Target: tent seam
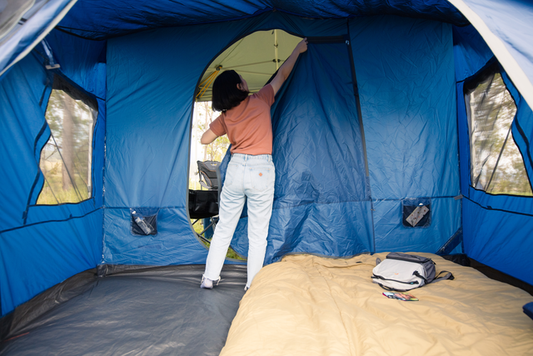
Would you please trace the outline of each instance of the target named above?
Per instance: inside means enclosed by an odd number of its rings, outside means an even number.
[[[62,222],[66,222],[75,219],[83,218],[99,210],[103,209],[103,207],[101,207],[96,209],[82,215],[78,216],[70,216],[70,217],[66,219],[54,220],[50,220],[42,221],[25,225],[0,231],[0,235],[1,234],[18,230],[25,228],[48,223]]]

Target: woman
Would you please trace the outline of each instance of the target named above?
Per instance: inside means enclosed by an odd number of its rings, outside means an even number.
[[[272,211],[274,193],[275,171],[272,159],[272,129],[270,111],[275,95],[290,74],[299,55],[307,50],[307,39],[304,38],[296,47],[290,56],[280,68],[274,79],[257,93],[250,96],[246,81],[232,69],[219,74],[213,85],[213,110],[222,111],[221,115],[210,124],[210,128],[201,137],[201,144],[211,144],[217,137],[227,134],[231,144],[231,159],[227,169],[225,183],[222,190],[219,207],[219,220],[212,239],[200,288],[211,289],[220,282],[220,274],[228,248],[246,201],[248,213],[248,235],[249,243],[246,291],[250,286],[252,281],[263,265],[266,248],[269,223]]]

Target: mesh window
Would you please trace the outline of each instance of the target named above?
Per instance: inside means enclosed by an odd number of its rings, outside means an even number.
[[[51,132],[49,140],[41,151],[40,168],[44,176],[45,182],[37,201],[37,205],[50,205],[66,203],[78,203],[91,197],[92,185],[92,140],[94,127],[97,116],[97,106],[95,100],[71,86],[64,80],[56,76],[46,112],[46,119]]]
[[[501,194],[529,196],[533,195],[528,177],[525,168],[522,156],[513,138],[511,127],[517,108],[499,72],[492,70],[482,74],[481,78],[465,87],[465,100],[468,112],[471,159],[471,183],[473,187],[491,194]]]

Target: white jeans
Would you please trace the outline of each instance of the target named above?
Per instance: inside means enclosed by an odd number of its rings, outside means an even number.
[[[249,244],[247,270],[247,283],[245,287],[249,288],[254,277],[263,266],[267,243],[267,237],[272,208],[274,194],[275,170],[271,155],[259,155],[233,154],[227,169],[225,182],[221,193],[219,211],[219,221],[216,227],[211,243],[206,263],[205,277],[212,280],[217,280],[220,275],[227,251],[242,212],[245,201],[247,200],[248,226],[248,240]]]

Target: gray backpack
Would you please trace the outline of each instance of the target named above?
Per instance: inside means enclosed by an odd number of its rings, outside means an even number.
[[[373,271],[372,280],[386,290],[402,291],[406,291],[423,286],[430,283],[446,279],[454,280],[454,276],[449,272],[443,271],[436,275],[435,263],[429,258],[416,255],[411,255],[397,252],[393,252],[388,254],[384,261],[377,260],[377,264]],[[447,273],[443,276],[439,277],[442,273]]]

